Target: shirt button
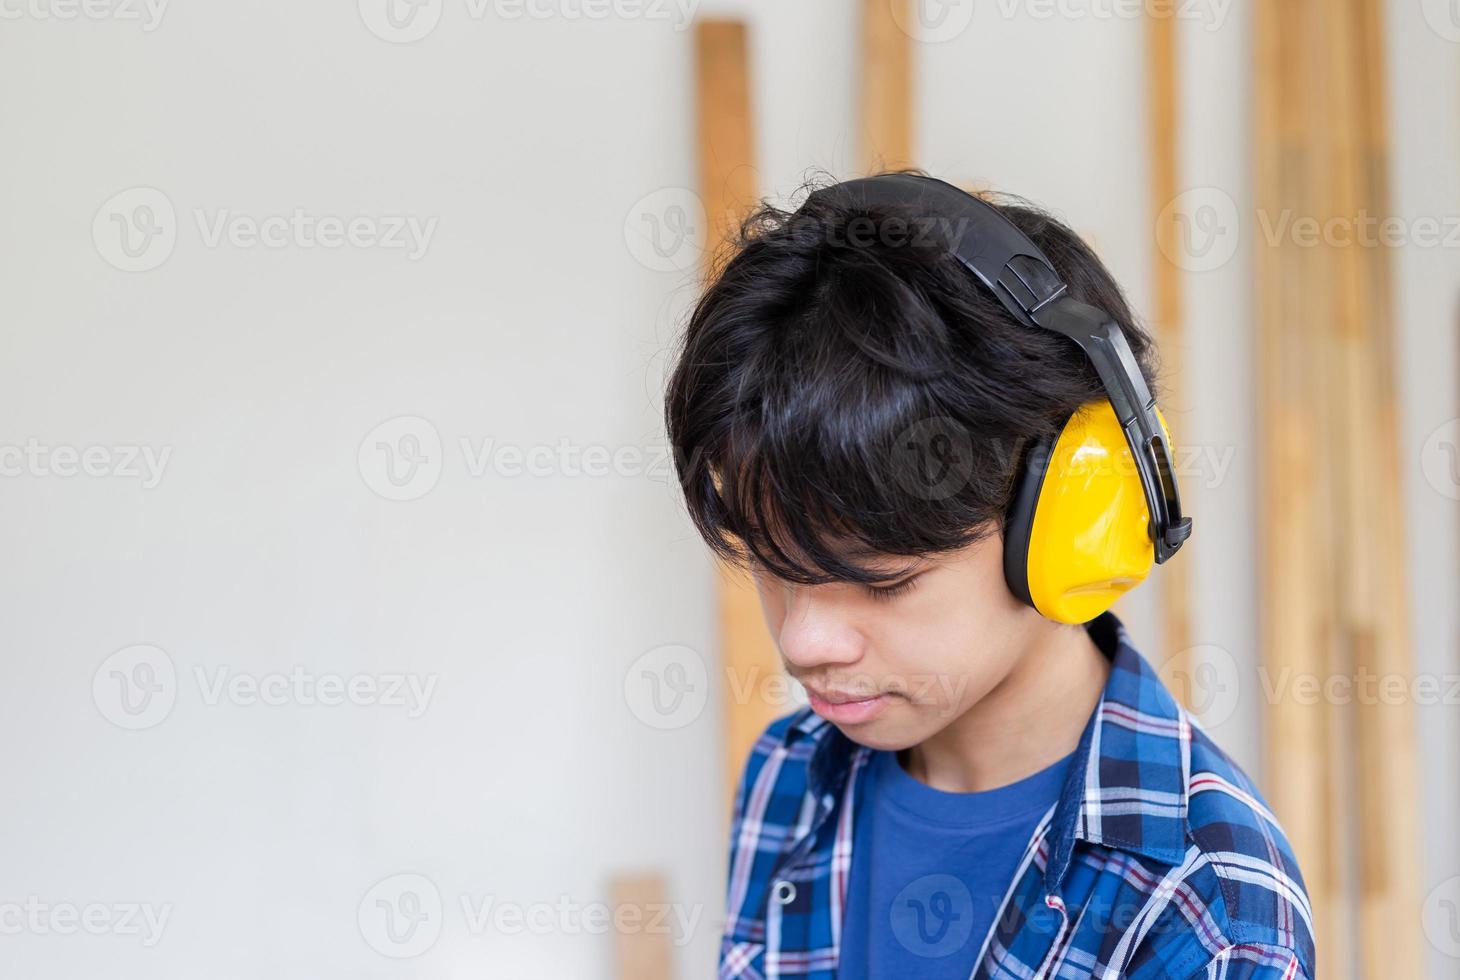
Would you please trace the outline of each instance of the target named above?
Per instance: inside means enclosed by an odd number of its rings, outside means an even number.
[[[794,884],[788,880],[782,879],[776,882],[774,888],[774,896],[778,904],[787,905],[794,901],[796,894],[796,889]]]

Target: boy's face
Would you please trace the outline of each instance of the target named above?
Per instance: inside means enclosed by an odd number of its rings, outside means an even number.
[[[756,567],[754,577],[765,617],[789,673],[806,688],[812,708],[857,743],[881,750],[899,750],[916,745],[938,733],[984,697],[1007,676],[1047,623],[1032,609],[1017,601],[1004,583],[1001,536],[996,533],[957,552],[926,558],[891,558],[874,564],[877,571],[907,569],[880,594],[854,582],[808,586],[785,582]]]

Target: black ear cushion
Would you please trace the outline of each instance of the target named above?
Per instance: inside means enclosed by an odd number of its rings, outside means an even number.
[[[1034,441],[1024,449],[1016,474],[1004,531],[1004,572],[1007,585],[1016,598],[1027,605],[1034,606],[1028,584],[1028,549],[1037,505],[1055,440],[1043,439]]]

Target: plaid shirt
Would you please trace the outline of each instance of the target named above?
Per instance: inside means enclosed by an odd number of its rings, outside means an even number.
[[[1290,844],[1253,785],[1180,707],[1132,644],[1121,620],[1108,611],[1086,626],[1113,663],[1108,682],[1078,745],[1062,795],[1036,828],[972,969],[971,980],[1101,977],[1231,980],[1310,980],[1315,976],[1311,909]],[[755,745],[739,784],[732,826],[726,920],[720,955],[720,978],[830,980],[836,975],[852,854],[852,813],[873,750],[854,744],[832,725],[805,708],[772,724]]]

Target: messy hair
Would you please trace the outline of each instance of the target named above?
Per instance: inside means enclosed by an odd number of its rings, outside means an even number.
[[[1072,412],[1105,394],[1093,366],[1072,340],[1018,323],[951,253],[950,222],[933,221],[900,207],[861,205],[815,185],[794,212],[763,202],[745,221],[692,311],[667,387],[666,424],[689,514],[700,534],[719,557],[742,567],[755,563],[779,578],[807,585],[838,581],[875,584],[898,578],[899,570],[874,567],[867,559],[938,555],[1002,532],[1021,455],[1036,439],[1055,436]],[[1117,283],[1087,245],[1065,225],[1025,201],[987,199],[1041,248],[1077,299],[1107,312],[1121,326],[1153,392],[1157,391],[1154,342],[1134,318]]]

